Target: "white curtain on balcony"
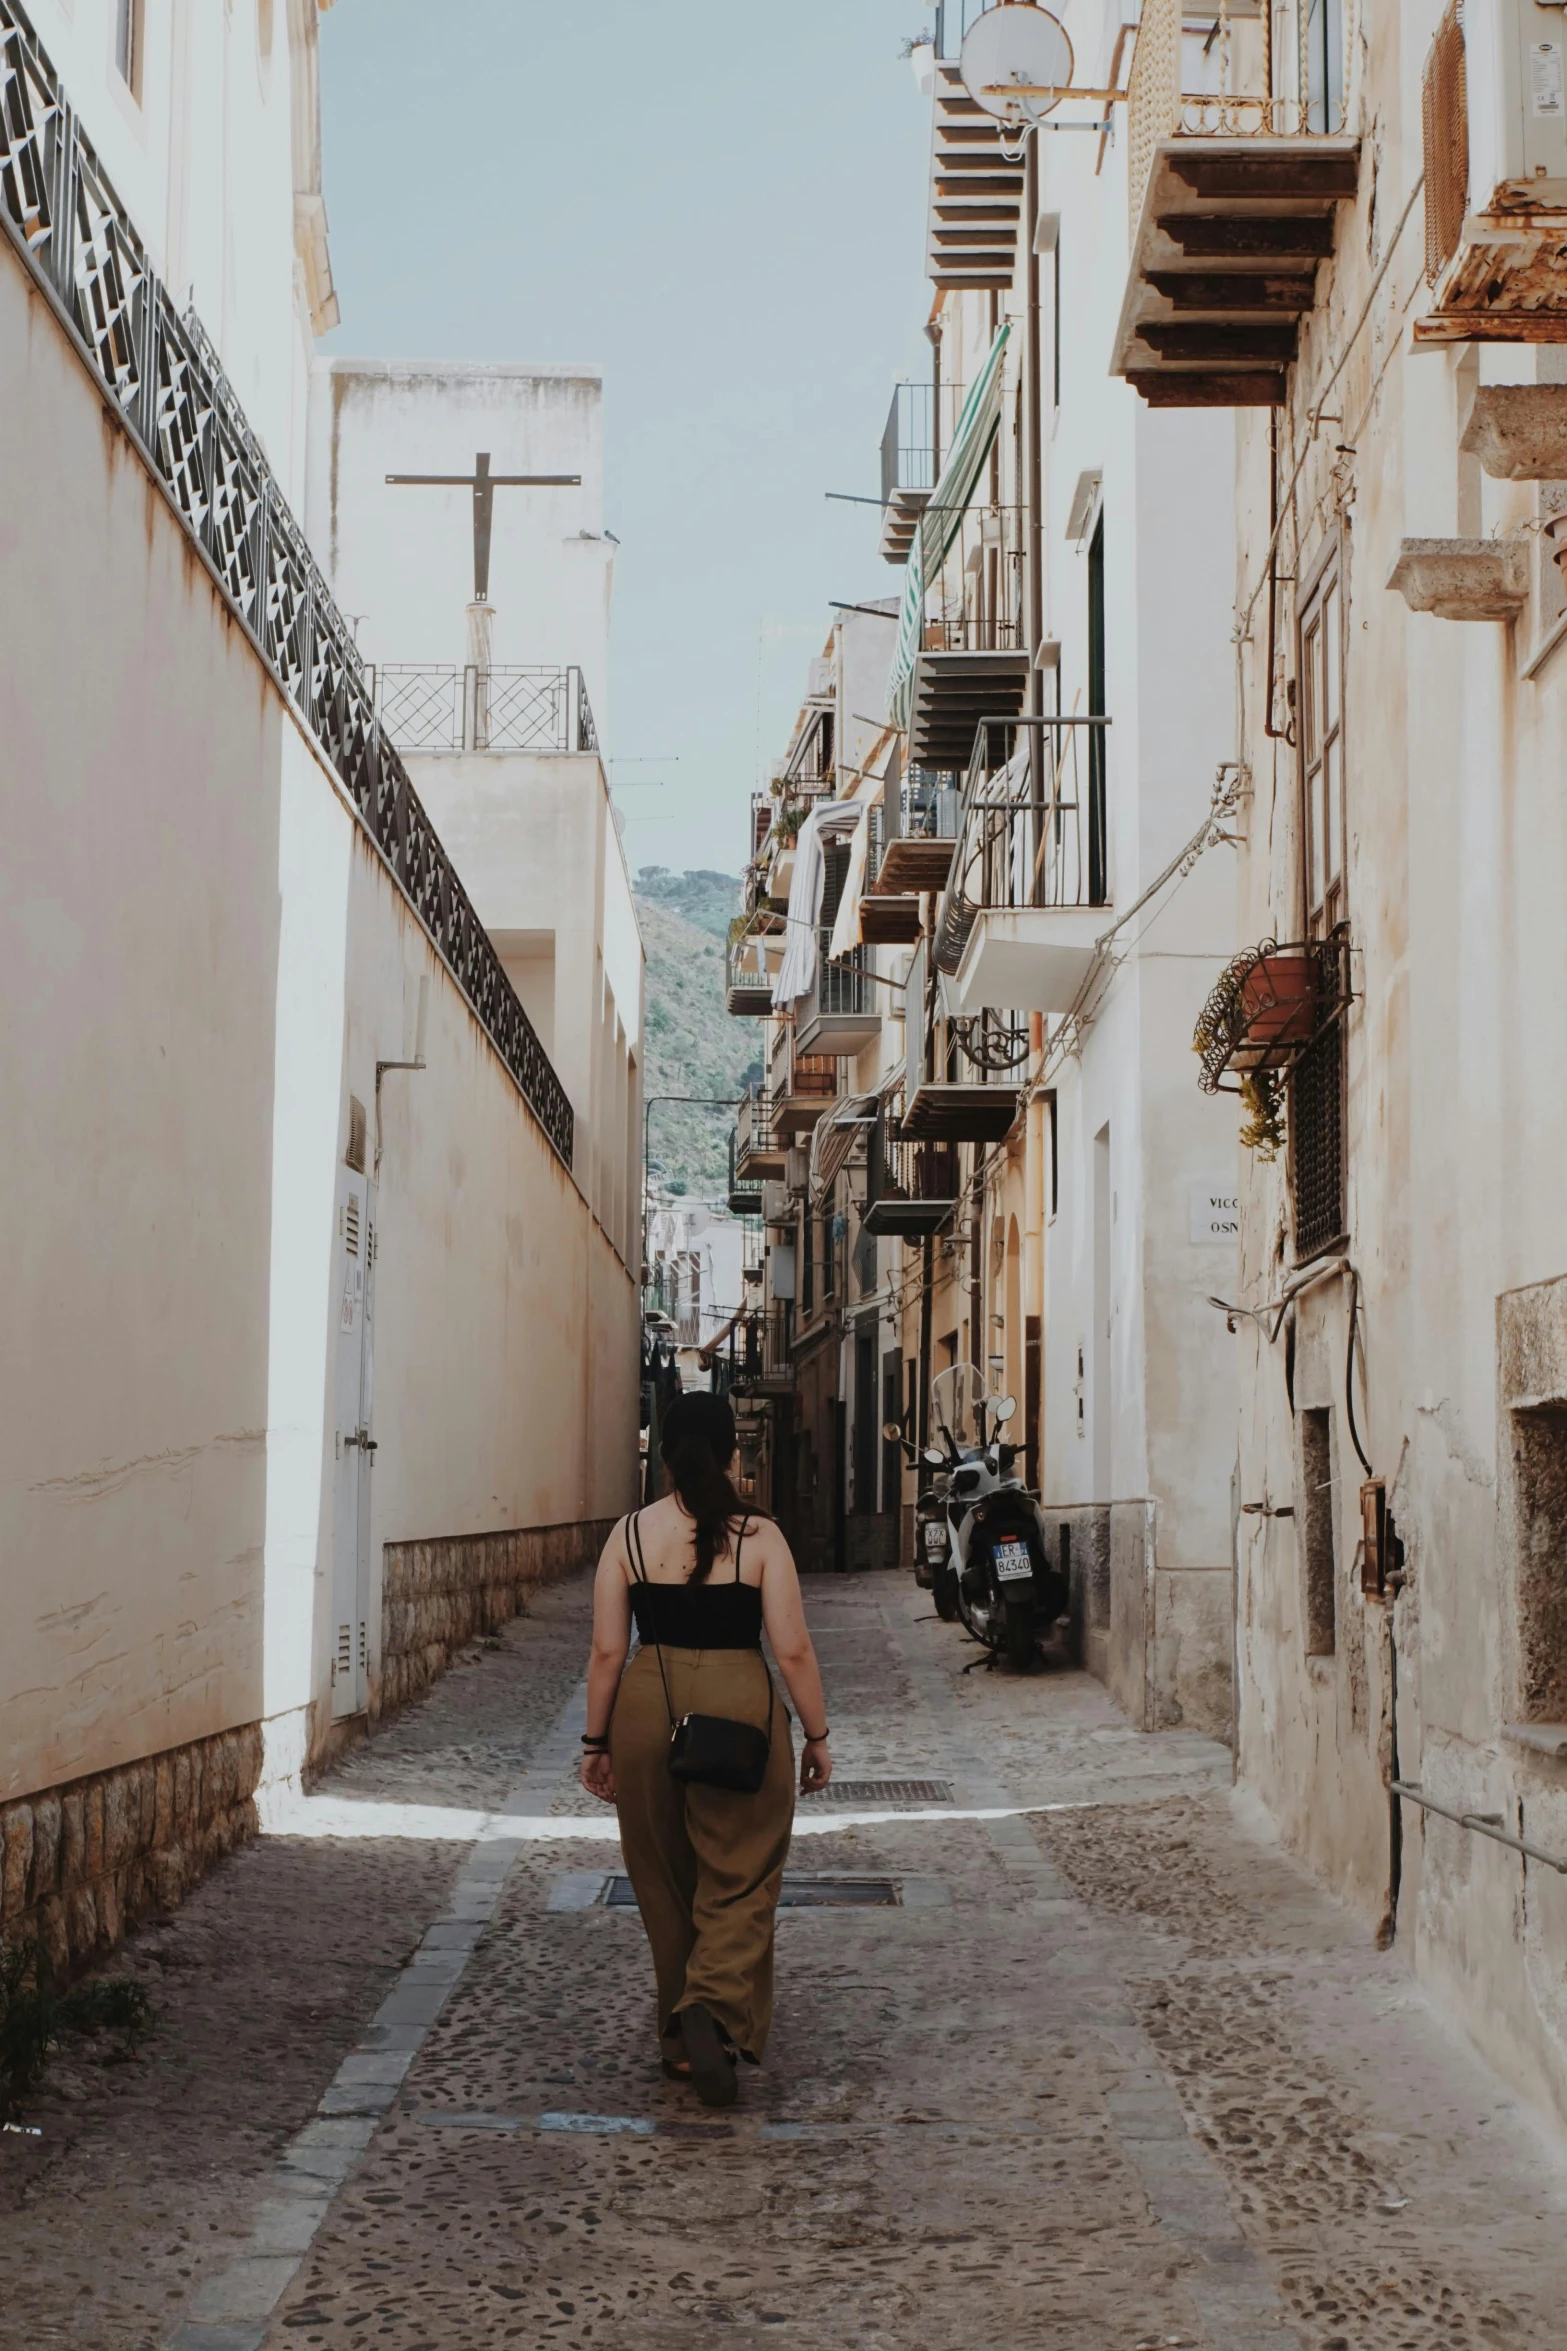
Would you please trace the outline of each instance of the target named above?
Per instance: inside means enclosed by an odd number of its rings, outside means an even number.
[[[966,397],[941,475],[924,512],[907,561],[899,618],[899,632],[889,681],[888,712],[893,724],[906,729],[910,719],[910,691],[924,626],[927,586],[936,580],[968,506],[999,427],[1001,413],[1003,360],[1010,333],[1010,322],[1003,322],[981,369]]]
[[[771,1001],[781,1011],[811,993],[816,981],[818,953],[817,937],[825,885],[824,836],[840,832],[857,821],[862,812],[857,803],[828,801],[815,805],[802,821],[796,843],[796,860],[790,887],[785,946]]]

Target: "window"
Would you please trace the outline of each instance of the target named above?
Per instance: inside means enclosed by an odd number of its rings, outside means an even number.
[[[1510,1412],[1515,1513],[1518,1706],[1523,1721],[1559,1723],[1567,1719],[1567,1577],[1563,1571],[1564,1540],[1567,1536],[1567,1410],[1554,1403]]]
[[[1335,553],[1308,595],[1301,617],[1298,672],[1300,684],[1301,861],[1304,936],[1322,946],[1347,919],[1343,683],[1343,572]],[[1321,1255],[1342,1238],[1345,1226],[1343,1025],[1332,1018],[1298,1060],[1290,1079],[1290,1166],[1297,1262]],[[1334,967],[1323,961],[1322,982]]]
[[[1094,905],[1109,904],[1105,729],[1090,727],[1088,733],[1088,858],[1089,902]],[[1088,698],[1090,715],[1104,715],[1106,691],[1105,568],[1104,519],[1102,509],[1095,520],[1088,556]]]
[[[1344,854],[1341,589],[1339,569],[1335,561],[1311,597],[1302,622],[1300,670],[1302,709],[1301,743],[1304,790],[1306,929],[1308,938],[1323,939],[1344,917]]]
[[[144,0],[116,0],[116,31],[115,54],[117,70],[138,104],[142,98],[144,23]]]
[[[1299,1420],[1301,1484],[1297,1524],[1304,1645],[1307,1655],[1332,1655],[1336,1645],[1336,1518],[1333,1487],[1331,1412],[1324,1408],[1303,1410]]]

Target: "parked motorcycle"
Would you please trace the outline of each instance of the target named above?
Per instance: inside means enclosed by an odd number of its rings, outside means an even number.
[[[941,1445],[927,1448],[925,1464],[946,1473],[947,1566],[962,1622],[989,1652],[1003,1654],[1011,1666],[1024,1671],[1033,1660],[1038,1636],[1051,1630],[1070,1603],[1066,1579],[1048,1563],[1047,1524],[1037,1499],[1015,1472],[1019,1447],[1004,1442],[999,1433],[1017,1412],[1014,1397],[989,1397],[976,1367],[963,1363],[939,1374],[932,1385],[930,1426]]]
[[[952,1558],[950,1525],[947,1514],[947,1474],[944,1461],[920,1487],[916,1496],[914,1541],[915,1545],[914,1572],[917,1585],[933,1593],[937,1614],[946,1621],[955,1621],[959,1613],[956,1567]],[[883,1438],[899,1445],[909,1464],[919,1465],[921,1458],[918,1447],[906,1436],[901,1422],[889,1420],[883,1424]]]

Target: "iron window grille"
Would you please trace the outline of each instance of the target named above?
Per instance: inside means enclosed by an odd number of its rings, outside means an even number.
[[[253,646],[347,792],[363,824],[558,1154],[569,1168],[575,1139],[570,1101],[375,711],[371,678],[194,308],[179,314],[17,0],[0,0],[0,221],[208,565]]]

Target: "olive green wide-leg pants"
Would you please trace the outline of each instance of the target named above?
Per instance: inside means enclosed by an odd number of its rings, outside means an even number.
[[[685,2006],[702,2004],[745,2056],[760,2061],[772,2019],[775,1914],[794,1815],[794,1763],[790,1719],[781,1701],[773,1701],[771,1750],[764,1786],[754,1795],[677,1782],[667,1769],[671,1714],[702,1713],[766,1726],[772,1690],[765,1663],[757,1651],[663,1649],[668,1704],[654,1650],[639,1649],[620,1682],[610,1733],[622,1851],[653,1954],[660,2038],[666,2057],[680,2055],[678,2014]]]

